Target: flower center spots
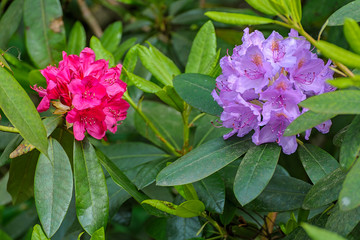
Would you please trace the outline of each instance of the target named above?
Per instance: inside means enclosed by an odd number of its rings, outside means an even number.
[[[95,118],[86,116],[82,116],[81,119],[81,121],[85,124],[85,128],[87,126],[90,126],[96,124]]]
[[[87,90],[83,93],[82,97],[85,99],[91,99],[95,98],[95,93],[93,92],[89,92],[91,91]]]
[[[262,66],[262,59],[260,55],[258,54],[254,54],[252,57],[252,62],[259,67],[260,66]]]
[[[284,92],[287,88],[287,84],[283,81],[281,81],[281,83],[280,81],[278,85],[277,83],[276,89],[279,90],[284,90]]]
[[[113,78],[107,78],[109,79],[105,79],[105,82],[110,85],[113,85],[115,83],[115,79]]]

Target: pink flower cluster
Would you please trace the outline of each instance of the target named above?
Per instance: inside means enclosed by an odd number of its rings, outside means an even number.
[[[296,151],[297,147],[296,136],[283,136],[284,131],[291,122],[308,109],[300,109],[297,104],[309,97],[334,90],[325,80],[333,78],[333,72],[329,67],[331,62],[324,63],[316,54],[311,52],[309,42],[303,37],[299,36],[295,30],[291,30],[287,39],[274,31],[266,40],[261,32],[257,31],[250,33],[247,27],[242,38],[243,44],[234,48],[232,55],[223,57],[220,62],[222,73],[216,80],[216,88],[211,95],[224,110],[221,115],[222,126],[233,130],[224,136],[225,139],[235,134],[240,138],[253,130],[252,141],[257,145],[269,142],[277,142],[282,148],[284,153],[290,154]],[[329,120],[315,127],[322,133],[328,133],[332,121]],[[306,133],[305,139],[309,138],[311,128]]]
[[[120,64],[112,68],[108,68],[108,62],[102,59],[95,61],[95,54],[90,48],[86,48],[78,55],[68,55],[63,51],[63,60],[59,62],[59,67],[49,66],[45,69],[41,70],[42,75],[46,78],[47,84],[47,89],[35,85],[33,89],[38,92],[42,100],[37,108],[39,112],[48,110],[51,102],[56,109],[54,114],[66,114],[66,120],[68,125],[72,125],[75,139],[80,141],[84,139],[86,130],[93,138],[102,139],[108,129],[115,134],[117,130],[118,121],[125,120],[129,104],[122,98],[127,86],[120,78],[122,65]]]

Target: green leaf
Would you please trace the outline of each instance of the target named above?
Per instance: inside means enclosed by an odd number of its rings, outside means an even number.
[[[220,176],[219,174],[215,173],[206,178],[203,179],[197,182],[193,183],[193,185],[198,195],[199,200],[203,202],[205,205],[207,210],[211,212],[218,213],[220,214],[223,213],[225,202],[225,186],[224,182]]]
[[[52,1],[36,0],[25,0],[24,5],[24,18],[26,42],[26,46],[31,59],[36,66],[40,68],[44,68],[48,65],[57,63],[62,58],[61,51],[65,49],[66,43],[64,24],[62,18],[63,16],[60,1],[56,0]]]
[[[51,240],[47,238],[42,229],[40,225],[36,224],[33,229],[32,235],[31,236],[31,240]]]
[[[306,223],[302,223],[301,225],[305,230],[308,235],[314,240],[326,240],[324,239],[331,240],[346,240],[346,239],[338,235],[337,234],[321,228],[317,227],[311,225]]]
[[[239,25],[254,25],[265,24],[274,23],[274,20],[267,18],[261,17],[242,14],[234,13],[219,12],[213,11],[209,11],[204,14],[207,16],[211,19],[220,22],[228,24]]]
[[[116,21],[108,26],[105,30],[103,34],[100,39],[102,44],[104,48],[113,53],[117,48],[121,40],[122,36],[122,31],[123,25],[122,27],[122,22],[118,21]]]
[[[170,202],[160,200],[152,199],[147,199],[143,201],[142,200],[141,204],[147,204],[156,208],[164,212],[174,215],[176,215],[176,210],[178,207],[178,206]]]
[[[306,195],[302,207],[305,209],[315,209],[326,205],[334,201],[338,198],[340,190],[341,190],[343,181],[344,181],[346,174],[339,168],[331,173],[319,180],[310,190]]]
[[[245,206],[249,209],[260,212],[270,212],[287,211],[294,210],[300,208],[307,192],[308,192],[312,185],[295,178],[282,175],[274,175],[267,186],[259,196],[254,200]]]
[[[7,45],[7,44],[10,39],[17,29],[18,28],[21,21],[21,17],[23,13],[23,6],[24,0],[14,0],[10,5],[4,14],[1,18],[0,23],[0,48],[6,49]]]
[[[90,240],[105,240],[105,234],[104,227],[101,227],[101,228],[94,232],[93,235],[92,235]]]
[[[333,60],[341,63],[349,67],[358,68],[360,68],[360,55],[354,53],[350,51],[346,50],[331,43],[321,40],[317,42],[316,47],[323,55]]]
[[[63,120],[64,120],[62,115],[55,115],[46,118],[42,120],[43,123],[47,133],[47,137],[48,137],[53,133],[56,128],[62,124]]]
[[[2,166],[8,163],[10,158],[9,157],[12,152],[16,149],[23,139],[21,136],[22,135],[17,135],[9,142],[8,143],[2,153],[0,157],[0,166]]]
[[[73,177],[70,163],[66,153],[58,142],[55,139],[49,138],[49,146],[48,150],[49,158],[42,154],[40,155],[36,169],[34,183],[34,190],[35,202],[40,221],[42,224],[44,231],[49,238],[53,236],[60,226],[68,209],[72,197],[73,185]]]
[[[172,81],[173,77],[181,73],[180,71],[173,61],[167,57],[157,49],[150,44],[148,49],[144,46],[139,45],[138,50],[139,57],[142,63],[148,71],[149,71],[153,74],[156,79],[165,85],[169,85],[172,86]]]
[[[255,9],[268,15],[275,15],[279,14],[277,12],[272,6],[269,1],[270,0],[246,0],[247,3]]]
[[[326,229],[339,234],[339,235],[346,236],[354,229],[359,222],[360,220],[360,209],[359,207],[355,209],[348,211],[341,211],[337,205],[336,207],[331,213],[329,217],[325,226]]]
[[[288,2],[291,12],[291,15],[296,22],[299,23],[301,22],[302,15],[302,11],[301,0],[290,0],[286,1]]]
[[[130,84],[129,80],[126,73],[129,72],[134,72],[137,62],[138,59],[137,50],[138,45],[134,45],[136,46],[131,47],[125,57],[123,63],[123,70],[121,74],[120,78],[128,84]],[[115,54],[115,58],[115,59],[117,63],[120,59],[118,61]]]
[[[185,218],[189,218],[193,217],[200,216],[203,211],[205,211],[205,206],[201,201],[197,200],[189,200],[182,203],[177,207],[175,211],[177,216]]]
[[[10,194],[7,191],[7,186],[9,177],[9,173],[7,172],[0,180],[0,206],[6,205],[6,204],[10,203],[12,199]],[[1,235],[1,230],[0,232],[0,237]],[[2,239],[1,236],[0,239]]]
[[[210,93],[215,89],[215,79],[209,76],[201,74],[191,73],[186,74],[181,74],[174,78],[174,87],[177,92],[180,96],[183,99],[190,105],[194,107],[199,109],[200,111],[205,112],[209,114],[219,116],[223,110],[214,99]]]
[[[79,55],[82,50],[86,47],[86,33],[84,27],[81,22],[77,21],[73,26],[70,33],[67,46],[67,53],[70,54],[74,54]]]
[[[189,183],[191,184],[189,184],[174,186],[175,188],[179,193],[185,200],[199,200],[197,193],[193,185],[193,184]]]
[[[357,158],[358,158],[360,150],[360,135],[359,137],[360,129],[360,116],[356,116],[353,120],[345,134],[340,150],[340,164],[342,168],[342,169],[347,170],[351,167]]]
[[[321,179],[339,167],[339,163],[328,153],[320,148],[310,144],[300,144],[300,147],[298,148],[300,159],[305,170],[312,182],[315,184]]]
[[[145,79],[130,72],[125,69],[122,70],[126,73],[127,77],[136,87],[144,92],[149,93],[156,93],[162,90],[163,89],[154,83]]]
[[[0,67],[0,106],[3,111],[12,124],[20,131],[20,133],[25,139],[42,152],[46,154],[47,149],[48,145],[46,135],[46,131],[44,126],[41,121],[40,117],[31,100],[24,90],[8,71]]]
[[[360,184],[360,161],[358,160],[357,160],[352,167],[348,173],[344,181],[342,189],[339,195],[340,208],[342,211],[346,211],[351,210],[359,206],[360,206],[360,194],[359,190]]]
[[[199,237],[197,233],[201,227],[201,223],[197,217],[191,218],[171,217],[172,218],[168,218],[167,225],[167,239],[176,240],[186,240],[190,239],[194,237]]]
[[[0,230],[0,239],[5,240],[11,240],[13,239],[4,232],[5,231]]]
[[[336,26],[343,25],[345,21],[346,18],[352,18],[356,21],[360,21],[360,1],[358,0],[354,1],[353,1],[342,7],[332,14],[328,19],[329,23],[327,24],[330,26]]]
[[[243,206],[250,202],[258,196],[265,188],[274,174],[277,163],[280,155],[281,149],[277,144],[263,144],[261,145],[252,147],[245,155],[238,168],[234,182],[234,193],[237,199],[240,203]]]
[[[73,163],[75,186],[76,208],[76,212],[80,223],[86,232],[87,232],[91,235],[97,230],[102,227],[105,227],[108,219],[109,204],[107,188],[103,171],[93,147],[86,138],[81,142],[74,140],[74,157]]]
[[[160,103],[151,101],[143,101],[141,106],[144,114],[146,115],[159,131],[165,139],[177,149],[181,149],[183,142],[183,126],[181,114],[179,112],[172,108]],[[138,132],[143,136],[161,148],[166,149],[165,144],[161,140],[144,121],[139,114],[135,114],[135,126]]]
[[[216,39],[215,30],[213,25],[211,21],[208,21],[201,27],[196,36],[193,42],[191,49],[186,66],[185,71],[187,73],[199,73],[204,74],[208,73],[211,67],[213,60],[216,56]]]
[[[10,66],[6,60],[3,56],[2,54],[4,54],[4,51],[0,49],[1,54],[0,55],[0,65],[1,67],[5,67],[6,68],[14,74],[14,73]]]
[[[293,121],[290,124],[285,130],[283,135],[286,136],[290,136],[295,135],[301,133],[322,123],[329,119],[330,119],[336,116],[335,114],[329,113],[319,113],[311,111],[308,111],[302,114]]]
[[[123,56],[129,49],[136,43],[137,39],[138,38],[134,37],[128,39],[122,43],[120,45],[114,52],[115,62],[119,62]],[[124,59],[124,66],[126,66],[125,61]]]
[[[360,54],[360,28],[358,24],[355,20],[348,18],[346,20],[345,18],[344,29],[344,33],[347,41],[351,47],[356,53]]]
[[[156,93],[156,94],[163,102],[177,110],[177,111],[182,112],[184,111],[184,106],[185,102],[183,100],[178,94],[172,86],[165,86],[165,87]]]
[[[252,142],[247,137],[243,138],[235,138],[224,141],[221,137],[210,141],[193,150],[162,170],[157,177],[157,185],[164,186],[168,186],[181,185],[194,182],[202,179],[216,172],[241,156],[252,146]]]
[[[360,91],[356,90],[339,90],[341,91],[330,92],[315,96],[307,99],[299,104],[301,106],[309,109],[315,112],[334,114],[360,114],[360,106],[357,100],[360,99]]]
[[[327,83],[331,84],[331,85],[336,87],[337,88],[343,88],[356,87],[360,87],[360,76],[358,75],[353,76],[355,77],[347,78],[338,78],[327,80]]]
[[[90,47],[94,52],[96,56],[96,60],[103,59],[109,62],[109,67],[113,67],[115,64],[114,56],[107,50],[103,47],[100,41],[97,37],[93,36],[92,37],[90,40]]]
[[[9,177],[7,189],[11,195],[13,204],[17,204],[22,202],[28,199],[33,196],[34,178],[35,170],[39,154],[39,151],[33,151],[12,160],[10,167]]]
[[[169,162],[169,158],[158,161],[154,161],[146,163],[140,166],[136,169],[137,171],[136,175],[132,180],[139,190],[144,188],[156,181],[156,177],[161,170],[165,167],[167,162]]]

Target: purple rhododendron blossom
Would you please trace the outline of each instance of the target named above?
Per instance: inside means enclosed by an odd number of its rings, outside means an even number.
[[[215,100],[224,110],[220,117],[223,127],[233,129],[229,133],[224,135],[224,140],[234,135],[241,137],[254,130],[252,138],[253,142],[258,145],[263,143],[274,142],[279,144],[285,154],[293,154],[297,148],[296,136],[283,136],[284,131],[290,123],[307,110],[299,108],[298,103],[309,97],[331,91],[336,90],[325,82],[333,77],[333,71],[329,68],[331,61],[324,64],[323,60],[319,59],[316,54],[311,52],[311,45],[307,40],[292,29],[287,38],[283,38],[280,34],[274,31],[266,40],[261,32],[257,31],[249,33],[249,28],[245,28],[242,40],[243,44],[235,47],[232,56],[228,55],[219,60],[222,73],[216,80],[216,89],[211,93]],[[315,127],[320,133],[328,133],[332,121],[329,120]],[[309,139],[311,128],[306,133],[305,138]]]

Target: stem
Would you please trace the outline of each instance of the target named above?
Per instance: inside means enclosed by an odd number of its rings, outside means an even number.
[[[124,96],[124,98],[135,110],[143,119],[146,123],[146,125],[150,127],[157,137],[163,142],[170,152],[174,154],[176,156],[182,156],[176,150],[162,135],[150,120],[141,110],[131,98],[128,93],[129,92],[125,92],[123,96]]]
[[[195,117],[194,118],[189,124],[189,127],[191,127],[194,123],[196,121],[202,117],[206,115],[206,113],[201,113]]]
[[[208,215],[207,216],[206,212],[204,212],[202,213],[202,217],[203,217],[209,221],[218,231],[220,235],[221,238],[225,238],[227,237],[227,233],[225,229],[220,226],[217,222]]]
[[[91,12],[86,3],[85,0],[77,0],[77,2],[82,13],[83,17],[91,29],[97,37],[101,37],[103,33],[103,32],[99,24],[96,19]]]
[[[20,133],[18,129],[14,127],[11,127],[0,125],[0,131],[7,132],[16,133]]]
[[[181,154],[185,155],[188,151],[189,143],[189,126],[190,128],[189,121],[189,116],[191,111],[191,107],[186,103],[184,105],[184,110],[182,113],[183,123],[184,127],[183,132],[184,141],[183,148],[183,153]]]

